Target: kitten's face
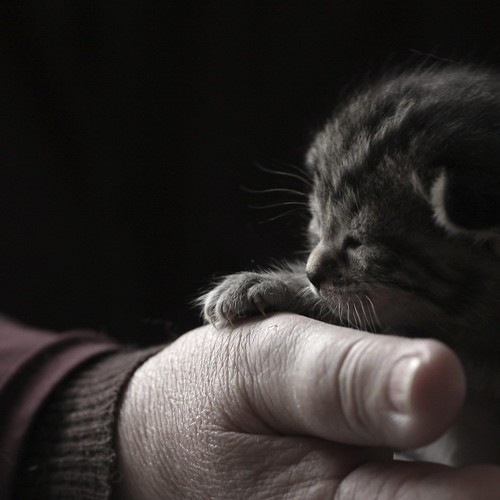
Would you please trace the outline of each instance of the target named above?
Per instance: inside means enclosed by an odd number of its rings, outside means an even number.
[[[500,345],[496,337],[492,340],[492,324],[499,320],[500,298],[500,260],[485,242],[478,242],[474,234],[466,231],[455,234],[443,223],[436,207],[436,187],[442,180],[442,170],[425,163],[429,159],[410,150],[381,155],[373,153],[362,136],[353,142],[350,148],[340,147],[335,127],[330,124],[319,136],[309,155],[308,162],[314,180],[309,202],[311,214],[309,229],[310,253],[307,264],[307,274],[322,303],[344,324],[371,331],[406,330],[440,338],[450,343],[467,343],[468,328],[483,329],[485,342]]]
[[[307,265],[307,274],[320,296],[326,300],[345,323],[369,330],[384,330],[390,328],[432,328],[435,322],[442,323],[461,306],[463,293],[472,293],[478,276],[477,259],[490,259],[488,250],[459,239],[448,236],[444,230],[436,224],[430,206],[413,188],[409,179],[406,185],[401,178],[399,186],[392,185],[391,178],[384,182],[379,171],[377,175],[368,175],[358,183],[356,189],[326,187],[317,175],[310,198],[311,216],[309,235],[311,250]],[[378,177],[377,185],[373,177]]]

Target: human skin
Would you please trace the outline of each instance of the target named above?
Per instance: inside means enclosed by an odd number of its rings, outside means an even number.
[[[330,325],[292,314],[277,314],[262,320],[247,321],[229,330],[205,326],[187,333],[153,357],[136,371],[125,392],[119,416],[117,433],[119,476],[116,498],[131,500],[225,498],[354,499],[394,500],[401,499],[477,500],[497,498],[500,490],[500,466],[478,465],[455,469],[440,465],[392,460],[392,450],[417,447],[432,441],[448,428],[460,410],[465,394],[465,383],[462,367],[452,351],[438,341],[376,335]]]

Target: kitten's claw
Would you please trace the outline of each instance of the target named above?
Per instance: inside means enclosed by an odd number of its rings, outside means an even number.
[[[222,328],[226,326],[231,326],[240,319],[257,314],[265,315],[267,311],[280,309],[286,302],[289,293],[287,285],[282,281],[271,276],[248,272],[228,276],[217,286],[202,298],[204,317],[205,321],[210,323],[217,328]]]

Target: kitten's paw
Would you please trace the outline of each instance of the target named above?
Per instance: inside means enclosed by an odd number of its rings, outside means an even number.
[[[248,272],[228,276],[211,291],[202,298],[204,317],[206,321],[219,328],[232,324],[240,319],[260,313],[264,316],[267,311],[280,309],[286,303],[289,293],[287,285],[282,281],[267,275]]]

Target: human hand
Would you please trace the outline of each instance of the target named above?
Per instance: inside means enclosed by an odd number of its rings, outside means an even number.
[[[450,424],[460,410],[465,391],[464,376],[458,359],[448,348],[436,341],[375,335],[330,325],[292,314],[278,314],[262,320],[243,323],[231,331],[219,331],[210,326],[201,327],[184,335],[138,369],[125,392],[120,414],[117,436],[121,481],[117,493],[119,498],[150,500],[173,498],[317,498],[394,500],[399,499],[496,499],[500,490],[500,468],[493,466],[472,466],[456,469],[434,464],[392,461],[392,450],[421,446],[438,437]]]

